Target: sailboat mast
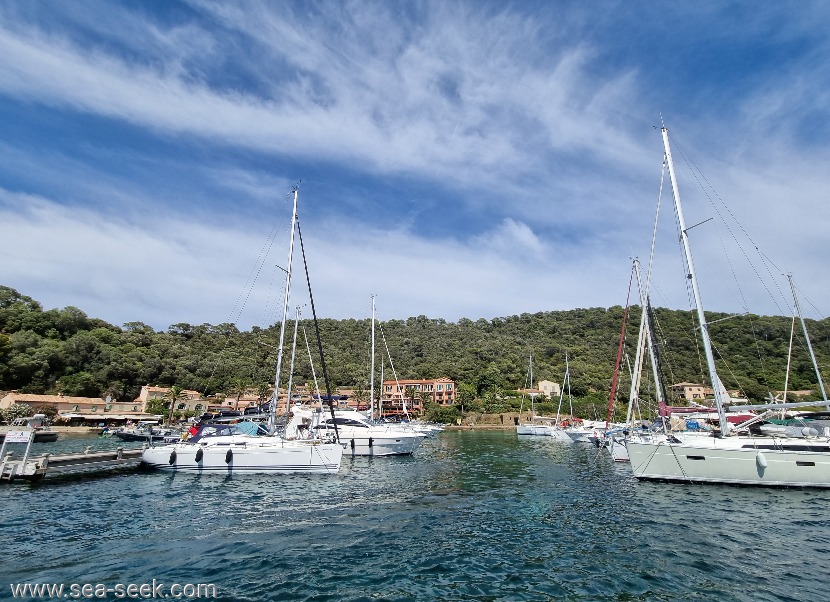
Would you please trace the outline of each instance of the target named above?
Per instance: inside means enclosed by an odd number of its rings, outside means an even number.
[[[651,306],[649,298],[649,285],[647,282],[644,288],[641,282],[641,277],[638,263],[637,270],[637,279],[643,313],[646,318],[644,332],[644,343],[647,345],[654,381],[656,400],[658,403],[658,407],[665,406],[665,400],[662,380],[660,376],[660,363],[656,355],[656,336],[652,328],[652,323]]]
[[[289,304],[295,232],[295,226],[297,217],[298,189],[296,186],[293,190],[293,207],[291,225],[289,249],[287,264],[283,310],[280,330],[274,386],[274,393],[269,414],[269,432],[273,433],[275,429],[279,389],[279,381],[284,349],[284,344],[285,330]]]
[[[605,428],[608,430],[611,421],[616,394],[621,360],[622,356],[625,333],[629,311],[630,293],[633,274],[633,266],[632,268],[632,276],[630,278],[626,303],[622,323],[615,366],[607,411]]]
[[[566,377],[569,402],[570,416],[572,420],[574,417],[572,400],[570,382],[569,362],[567,353],[565,354],[566,372]]]
[[[384,369],[383,356],[381,357],[380,374],[380,394],[378,400],[378,418],[379,420],[383,418],[383,412],[382,405],[384,381]]]
[[[300,307],[297,305],[296,310],[291,357],[289,368],[289,373],[286,396],[286,415],[291,411],[291,398],[293,382],[293,375],[296,353],[296,349],[298,326],[300,315]]]
[[[632,269],[637,278],[637,282],[639,291],[641,308],[641,317],[635,354],[635,361],[631,376],[629,399],[626,422],[630,423],[632,421],[633,411],[639,397],[639,392],[642,376],[642,365],[647,335],[647,316],[643,299],[643,293],[639,269],[639,260],[635,257],[633,261]]]
[[[687,277],[691,283],[705,355],[711,383],[714,392],[722,436],[728,433],[729,425],[724,408],[728,404],[723,387],[717,373],[711,343],[696,276],[686,227],[670,148],[667,128],[662,126],[661,131],[668,165],[680,235],[688,270]]]
[[[799,317],[809,353],[815,370],[823,401],[828,401],[828,404],[824,407],[830,411],[830,403],[827,399],[822,377],[819,368],[802,313],[800,305],[793,281],[792,274],[787,275],[792,292],[796,310]]]
[[[373,420],[375,419],[374,407],[375,409],[374,386],[375,360],[375,294],[371,296],[372,303],[371,334],[371,350],[370,373],[370,419]]]
[[[531,418],[535,417],[535,402],[533,374],[533,369],[532,350],[530,351],[529,362],[530,362],[529,371],[530,383],[529,383],[531,403]]]

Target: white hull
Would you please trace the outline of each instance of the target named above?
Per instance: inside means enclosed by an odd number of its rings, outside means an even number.
[[[591,443],[591,437],[593,437],[597,431],[594,429],[583,429],[568,429],[564,431],[573,442],[578,443]]]
[[[384,432],[368,434],[362,431],[355,432],[340,428],[339,433],[341,444],[344,448],[344,454],[355,456],[375,456],[408,455],[413,454],[419,447],[426,435],[414,433],[396,433]],[[333,430],[329,432],[333,435]]]
[[[551,436],[554,440],[563,443],[573,443],[573,439],[567,434],[567,431],[559,428],[557,428],[552,431]]]
[[[193,473],[247,474],[321,473],[330,474],[338,472],[344,451],[342,445],[333,443],[293,442],[269,438],[249,438],[245,440],[209,444],[191,443],[181,443],[151,447],[143,452],[142,461],[145,465],[162,470]]]
[[[337,435],[346,455],[359,456],[385,456],[413,454],[420,446],[426,435],[403,424],[372,424],[361,414],[352,410],[336,411]],[[329,414],[297,405],[292,408],[293,416],[286,428],[286,437],[300,440],[309,433],[313,433],[314,437],[320,439],[334,439],[335,429]]]
[[[830,488],[830,442],[826,439],[800,439],[728,437],[722,439],[711,437],[673,437],[669,440],[643,441],[631,439],[626,442],[634,476],[639,479],[652,480],[768,486],[816,487]]]
[[[552,432],[556,428],[550,425],[538,424],[520,424],[516,426],[516,431],[518,435],[543,436],[552,436]]]
[[[618,462],[629,462],[630,460],[624,437],[615,437],[611,436],[607,447],[613,461]]]

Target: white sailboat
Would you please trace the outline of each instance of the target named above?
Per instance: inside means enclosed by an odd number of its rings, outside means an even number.
[[[275,422],[285,330],[289,301],[297,210],[298,188],[293,190],[293,208],[283,311],[275,377],[275,388],[269,415],[269,428],[265,430],[252,423],[242,423],[234,425],[205,425],[188,440],[169,445],[149,447],[142,454],[142,463],[152,468],[177,472],[233,474],[313,473],[332,474],[339,472],[344,448],[336,439],[336,431],[331,439],[313,438],[290,440],[275,434]]]
[[[349,409],[337,409],[331,414],[325,413],[321,409],[296,403],[291,409],[291,418],[286,426],[285,433],[286,438],[301,440],[310,437],[317,439],[333,436],[337,432],[346,454],[354,456],[384,456],[413,454],[420,446],[427,434],[417,430],[406,423],[378,423],[360,411]],[[370,417],[375,415],[374,359],[375,355],[375,295],[372,295],[370,382],[370,400],[369,407]]]
[[[678,433],[655,439],[631,437],[626,443],[634,476],[640,479],[650,480],[770,486],[786,486],[830,488],[830,437],[805,432],[802,437],[780,436],[754,436],[737,433],[727,419],[726,410],[730,403],[730,398],[717,374],[703,306],[695,272],[672,159],[667,128],[661,128],[665,157],[671,181],[678,227],[697,313],[699,328],[712,387],[721,431],[716,436],[702,437]]]
[[[551,436],[555,428],[555,419],[535,415],[535,393],[533,389],[533,359],[531,351],[529,362],[529,383],[531,407],[531,418],[530,422],[517,424],[516,429],[517,435],[538,436]]]

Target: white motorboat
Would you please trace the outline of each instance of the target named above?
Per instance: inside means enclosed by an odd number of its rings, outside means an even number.
[[[292,408],[292,417],[286,426],[285,435],[288,439],[303,439],[310,436],[316,438],[335,437],[335,431],[346,453],[355,456],[384,456],[413,454],[420,446],[426,435],[409,428],[405,425],[393,423],[373,424],[357,410],[336,410],[333,417],[320,409],[295,404]]]
[[[0,426],[0,443],[4,440],[7,433],[13,431],[29,431],[33,433],[31,436],[33,442],[52,442],[57,440],[59,436],[58,432],[51,429],[50,422],[44,414],[36,414],[33,416],[22,418],[18,418],[12,421],[11,425],[7,426]]]
[[[111,433],[112,435],[124,441],[167,442],[174,442],[181,439],[181,429],[160,427],[157,421],[140,421],[135,427],[123,427]]]

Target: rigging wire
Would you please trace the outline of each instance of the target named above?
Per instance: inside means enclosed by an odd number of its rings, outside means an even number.
[[[301,231],[299,215],[296,222],[306,279],[313,319],[321,362],[321,368],[324,380],[330,413],[335,432],[335,439],[340,442],[339,432],[335,416],[335,412],[331,395],[331,388],[325,361],[325,356],[323,350],[318,321],[310,281],[306,256]]]
[[[683,244],[682,239],[683,233],[681,232],[680,217],[677,212],[676,202],[674,208],[675,224],[675,228],[678,234],[677,239],[677,244],[681,249],[680,258],[680,264],[683,278],[686,288],[687,299],[690,315],[694,316],[696,312],[696,307],[694,299],[694,292],[692,288],[692,284],[689,276],[692,270],[688,263],[685,253],[682,252]],[[698,357],[698,362],[699,378],[701,382],[705,382],[707,378],[703,363],[703,359],[701,355],[700,342],[697,337],[691,337],[694,343]],[[668,159],[664,157],[666,163]]]
[[[756,275],[759,281],[781,314],[789,313],[782,310],[778,300],[786,298],[781,288],[767,264],[772,265],[778,274],[784,273],[758,246],[711,184],[705,177],[700,169],[684,151],[682,144],[676,141],[676,146],[679,152],[701,190],[731,236],[733,240]],[[761,276],[754,262],[750,258],[745,248],[740,242],[719,208],[712,198],[713,196],[719,201],[725,211],[754,248],[763,262],[767,272],[778,291],[778,297],[772,294],[765,280]]]
[[[236,327],[250,299],[254,288],[260,277],[266,261],[274,245],[277,241],[281,221],[277,220],[273,224],[260,249],[257,258],[248,275],[233,305],[228,317],[228,323]],[[230,343],[231,337],[228,333],[204,384],[206,393],[218,370],[225,363],[225,353]],[[266,300],[266,313],[269,306],[271,298],[277,299],[276,295],[267,295]],[[292,196],[289,194],[284,197],[284,207]],[[274,317],[276,322],[276,302],[274,302]],[[251,380],[255,380],[252,373]]]

